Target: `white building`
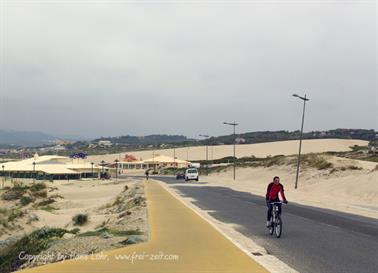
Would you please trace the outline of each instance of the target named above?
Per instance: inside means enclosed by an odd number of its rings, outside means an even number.
[[[19,161],[14,161],[0,164],[0,176],[3,176],[17,178],[35,178],[41,180],[51,180],[70,179],[74,179],[98,177],[103,167],[86,162],[82,159],[73,159],[61,156],[40,156],[36,155],[32,158]]]
[[[110,147],[112,146],[112,142],[108,140],[100,140],[99,142],[98,140],[98,145],[101,147]]]
[[[118,162],[118,168],[123,169],[149,169],[170,168],[187,168],[190,164],[190,162],[183,160],[167,156],[157,155],[152,158],[144,160],[136,161],[122,161]]]

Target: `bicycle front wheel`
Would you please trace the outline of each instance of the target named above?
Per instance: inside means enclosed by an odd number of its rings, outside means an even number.
[[[270,222],[271,222],[270,228],[269,226],[269,231],[270,235],[273,235],[274,233],[274,228],[275,230],[274,225],[274,223],[272,217]]]
[[[277,238],[280,238],[282,233],[282,221],[280,215],[278,215],[276,220],[275,227],[275,234]]]

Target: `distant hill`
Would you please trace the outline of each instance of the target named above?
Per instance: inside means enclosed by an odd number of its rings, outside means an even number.
[[[138,136],[134,136],[126,135],[128,136],[110,137],[102,137],[98,139],[96,139],[92,142],[97,142],[101,140],[108,140],[112,142],[113,144],[130,145],[149,145],[170,144],[181,143],[185,142],[190,141],[192,141],[185,136],[181,135],[159,135],[155,134],[157,135]]]
[[[52,144],[57,138],[48,134],[40,132],[12,131],[14,130],[0,130],[0,146],[25,146],[29,147],[34,146],[41,146],[47,144]]]
[[[333,130],[319,131],[305,132],[303,135],[303,139],[321,139],[328,138],[351,139],[358,139],[363,140],[370,141],[374,139],[376,134],[375,130],[359,129],[335,129]],[[268,142],[291,140],[299,139],[300,135],[300,131],[262,131],[258,132],[251,132],[236,134],[237,142],[244,144],[248,144]],[[207,140],[209,144],[213,145],[222,144],[234,144],[234,139],[233,135],[227,135],[225,136],[213,137]],[[207,142],[202,140],[202,144]]]

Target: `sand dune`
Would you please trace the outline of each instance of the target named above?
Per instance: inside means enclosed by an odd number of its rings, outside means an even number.
[[[296,139],[291,141],[270,142],[268,143],[254,144],[236,145],[236,156],[239,157],[249,156],[253,155],[257,157],[262,157],[278,155],[286,155],[297,154],[299,142]],[[365,146],[369,143],[363,140],[343,139],[319,139],[315,140],[304,140],[302,146],[302,153],[317,153],[329,151],[346,151],[350,150],[350,147],[356,145]],[[176,148],[175,153],[177,158],[185,160],[202,160],[206,159],[206,146],[198,146],[194,147]],[[209,146],[209,160],[222,158],[233,154],[233,145],[221,145],[217,146]],[[173,149],[165,149],[163,150],[130,152],[127,154],[131,154],[141,159],[153,158],[153,153],[161,155],[165,155],[173,157],[174,153]],[[121,154],[113,154],[97,156],[89,156],[87,160],[98,163],[104,160],[107,162],[112,162],[116,159],[121,160],[124,156],[125,152]]]
[[[353,170],[339,171],[332,173],[328,170],[319,170],[307,168],[301,171],[299,179],[298,189],[294,189],[296,170],[295,166],[276,166],[268,168],[261,167],[255,168],[238,168],[236,174],[237,180],[233,181],[233,173],[230,167],[228,171],[210,175],[209,177],[202,176],[200,180],[208,183],[204,185],[222,186],[231,188],[235,190],[249,192],[264,196],[266,191],[267,186],[274,176],[280,176],[281,180],[285,187],[285,193],[288,200],[308,205],[342,211],[370,217],[374,218],[378,218],[378,171],[374,170],[378,163],[353,160],[347,160],[336,158],[332,158],[328,161],[334,162],[335,167],[350,166],[357,166],[363,168],[360,170]]]

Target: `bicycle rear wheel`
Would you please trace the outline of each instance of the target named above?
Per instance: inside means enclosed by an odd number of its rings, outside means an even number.
[[[282,233],[282,221],[280,215],[277,215],[275,226],[274,231],[275,229],[275,234],[277,238],[280,238]]]

